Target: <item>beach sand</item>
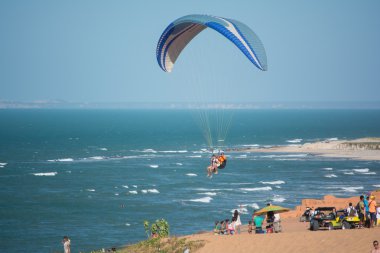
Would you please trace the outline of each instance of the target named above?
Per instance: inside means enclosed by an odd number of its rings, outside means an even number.
[[[299,217],[308,206],[312,206],[315,208],[321,206],[334,206],[338,209],[347,207],[349,202],[356,204],[359,200],[359,196],[355,196],[351,198],[336,198],[332,196],[326,196],[320,200],[314,199],[306,199],[302,201],[301,205],[296,207],[293,211],[281,214],[283,232],[275,234],[248,234],[246,226],[243,226],[241,234],[229,236],[219,235],[215,235],[211,232],[186,236],[190,241],[201,240],[206,242],[205,246],[197,251],[199,253],[210,253],[231,252],[235,253],[244,252],[272,253],[274,252],[291,253],[296,252],[325,253],[370,252],[374,240],[380,240],[380,227],[376,227],[371,229],[363,228],[364,229],[336,230],[330,231],[326,229],[321,229],[318,231],[309,231],[309,222],[299,222]],[[380,192],[374,192],[376,199],[380,199]]]
[[[268,148],[256,148],[244,149],[244,151],[249,152],[276,153],[308,153],[320,156],[327,157],[331,157],[346,158],[360,160],[375,160],[380,161],[380,138],[371,138],[367,137],[369,138],[364,138],[352,140],[348,140],[324,141],[312,143],[306,143],[301,145],[276,146]]]

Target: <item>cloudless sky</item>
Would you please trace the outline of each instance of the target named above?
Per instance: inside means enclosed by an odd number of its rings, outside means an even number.
[[[73,1],[37,0],[0,0],[0,100],[28,101],[61,99],[72,102],[177,102],[190,100],[194,92],[193,85],[204,86],[220,84],[232,102],[323,101],[380,101],[380,0],[350,1],[325,0],[317,1],[266,1],[220,0],[211,1],[201,0],[121,1],[77,0]],[[213,30],[205,30],[183,51],[170,74],[164,72],[158,67],[155,54],[157,41],[168,24],[177,18],[189,14],[209,14],[238,20],[251,27],[261,39],[267,52],[268,72],[262,72],[255,68],[233,44]]]

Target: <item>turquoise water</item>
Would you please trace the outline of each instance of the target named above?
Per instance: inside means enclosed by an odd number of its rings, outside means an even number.
[[[376,162],[317,157],[309,154],[273,154],[228,152],[228,167],[218,175],[210,179],[205,176],[205,168],[208,164],[210,154],[205,152],[206,144],[190,112],[170,110],[157,111],[139,110],[0,110],[0,252],[53,252],[62,250],[60,242],[63,236],[67,235],[71,238],[73,252],[83,251],[132,243],[144,238],[143,221],[164,218],[170,222],[172,234],[181,235],[212,228],[213,221],[231,217],[231,211],[240,206],[243,224],[247,222],[253,209],[261,207],[270,202],[289,207],[299,204],[301,199],[331,194],[342,197],[356,195],[379,187],[380,162]],[[291,145],[326,139],[349,139],[368,136],[380,136],[380,110],[245,110],[234,112],[233,121],[226,143],[229,149],[250,146]]]

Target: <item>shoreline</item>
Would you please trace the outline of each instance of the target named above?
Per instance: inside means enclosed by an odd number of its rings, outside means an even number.
[[[363,138],[351,140],[342,140],[326,141],[322,141],[311,143],[306,143],[298,145],[279,146],[275,146],[266,148],[255,148],[239,149],[238,151],[244,152],[257,153],[306,153],[324,157],[344,158],[349,159],[371,161],[380,161],[380,138],[374,137],[366,137],[368,138]]]

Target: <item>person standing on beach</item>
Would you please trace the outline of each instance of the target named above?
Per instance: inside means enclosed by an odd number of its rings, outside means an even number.
[[[70,246],[71,246],[71,242],[69,238],[66,236],[64,236],[63,239],[62,243],[64,248],[64,253],[71,253]]]
[[[365,227],[370,228],[371,220],[369,209],[369,196],[367,196],[366,199],[363,200],[365,207]]]
[[[373,246],[374,248],[369,252],[372,253],[380,253],[380,251],[379,244],[377,240],[373,241]]]
[[[364,197],[363,195],[360,196],[360,200],[357,204],[356,207],[358,214],[358,216],[360,220],[359,226],[362,228],[363,226],[363,224],[365,216],[365,212]]]
[[[236,220],[235,225],[235,230],[239,235],[240,233],[240,226],[242,225],[240,217],[238,210],[235,210],[234,213],[233,218]]]
[[[370,226],[368,227],[373,228],[376,223],[375,224],[376,218],[376,207],[377,205],[375,200],[375,196],[371,195],[369,203],[368,202],[369,207],[370,221]]]

